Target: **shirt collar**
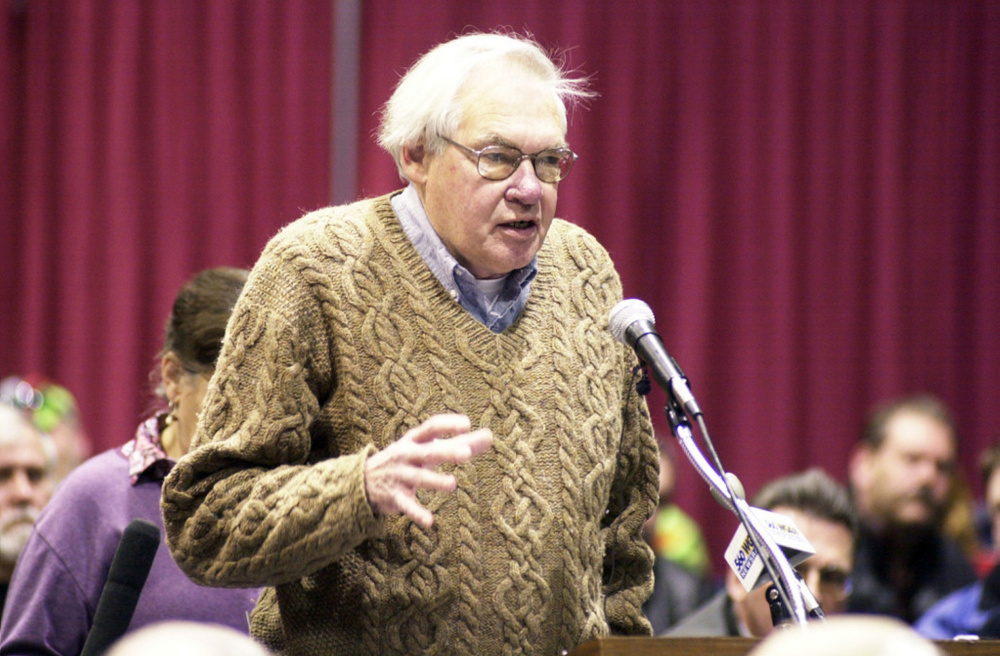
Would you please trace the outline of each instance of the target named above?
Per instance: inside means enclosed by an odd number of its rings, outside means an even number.
[[[526,304],[532,282],[537,273],[537,256],[527,265],[508,274],[504,288],[497,299],[488,298],[476,284],[474,276],[452,256],[432,226],[414,185],[411,183],[400,193],[392,197],[391,202],[405,233],[431,271],[452,297],[481,322],[495,332],[501,332],[515,321]]]
[[[414,185],[410,183],[401,193],[391,197],[391,204],[399,219],[405,233],[432,272],[453,298],[457,300],[459,292],[454,279],[454,269],[461,266],[449,252],[431,224]]]
[[[162,480],[175,464],[174,460],[168,457],[163,447],[160,436],[166,421],[166,412],[160,412],[141,423],[137,430],[135,438],[121,447],[121,453],[128,458],[129,466],[129,476],[132,485],[136,485],[142,478],[148,476],[156,480]]]

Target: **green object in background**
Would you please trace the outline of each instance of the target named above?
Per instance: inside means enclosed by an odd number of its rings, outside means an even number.
[[[660,508],[657,512],[654,527],[653,547],[657,555],[675,562],[700,575],[706,575],[709,567],[708,549],[700,528],[695,521],[674,503]]]

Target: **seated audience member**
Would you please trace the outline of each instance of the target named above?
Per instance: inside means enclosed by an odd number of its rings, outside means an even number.
[[[1000,566],[995,566],[982,581],[978,581],[950,594],[931,607],[914,626],[920,634],[932,639],[952,639],[960,635],[977,635],[982,638],[1000,639]],[[981,461],[985,490],[986,506],[991,519],[994,545],[999,544],[1000,532],[1000,444],[995,444],[984,452]]]
[[[139,425],[135,437],[123,446],[106,451],[77,467],[63,482],[38,520],[16,569],[10,586],[8,611],[0,631],[0,654],[44,653],[66,655],[81,653],[116,550],[125,527],[135,518],[143,518],[163,527],[159,504],[163,477],[188,449],[207,385],[223,341],[227,320],[247,277],[246,270],[222,268],[203,271],[186,284],[176,298],[166,326],[164,345],[159,358],[160,392],[170,411],[157,413]],[[159,620],[176,619],[218,623],[248,633],[248,617],[259,591],[246,589],[210,589],[197,586],[182,573],[161,541],[130,625],[130,631]]]
[[[6,597],[14,566],[26,543],[39,513],[49,499],[52,487],[51,473],[52,462],[45,447],[45,437],[36,429],[25,411],[7,403],[0,403],[0,614],[4,611]]]
[[[642,609],[652,625],[654,634],[662,633],[696,609],[712,595],[713,587],[708,575],[708,553],[700,528],[695,521],[671,501],[675,483],[675,466],[669,443],[660,442],[660,480],[658,509],[644,529],[655,555],[653,593]]]
[[[827,615],[844,612],[849,588],[849,575],[853,562],[854,537],[856,526],[854,513],[847,491],[829,476],[817,469],[810,470],[775,480],[761,489],[752,501],[753,505],[791,518],[815,550],[815,554],[800,564],[797,569]],[[731,570],[726,570],[725,587],[704,605],[679,623],[664,635],[675,637],[700,636],[738,636],[763,637],[773,630],[769,604],[764,596],[769,585],[763,585],[748,593]]]
[[[75,397],[68,389],[36,373],[22,377],[12,376],[0,381],[0,399],[28,409],[36,428],[50,436],[55,455],[54,484],[61,482],[69,472],[91,455],[91,443],[83,427]]]
[[[947,656],[936,645],[917,634],[913,629],[898,619],[887,617],[853,615],[849,614],[831,618],[823,622],[811,622],[803,626],[775,632],[750,651],[749,656]]]
[[[222,625],[183,621],[166,621],[149,625],[126,635],[111,646],[105,656],[270,656],[272,652],[243,632]]]
[[[853,589],[849,605],[850,612],[891,615],[911,624],[944,595],[975,581],[974,571],[958,545],[943,532],[943,524],[948,507],[955,465],[957,434],[949,411],[941,401],[925,394],[897,400],[878,408],[868,423],[861,443],[850,460],[850,482],[860,521],[860,532],[852,577]]]

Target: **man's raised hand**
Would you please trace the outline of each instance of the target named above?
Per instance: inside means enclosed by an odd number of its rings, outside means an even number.
[[[492,446],[493,438],[490,429],[480,429],[470,432],[471,422],[467,416],[454,414],[434,415],[407,432],[397,441],[369,457],[365,465],[365,487],[369,502],[375,511],[382,514],[401,513],[409,517],[422,528],[429,528],[433,523],[433,514],[416,499],[417,489],[427,489],[445,492],[453,491],[457,484],[454,476],[435,471],[443,463],[463,464]]]

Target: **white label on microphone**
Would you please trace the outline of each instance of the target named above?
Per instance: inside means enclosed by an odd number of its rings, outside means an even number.
[[[773,541],[779,546],[793,568],[816,552],[790,517],[750,506],[749,511],[755,513],[757,525],[770,536]],[[725,551],[725,560],[733,570],[743,586],[748,592],[770,579],[755,547],[742,523]]]

